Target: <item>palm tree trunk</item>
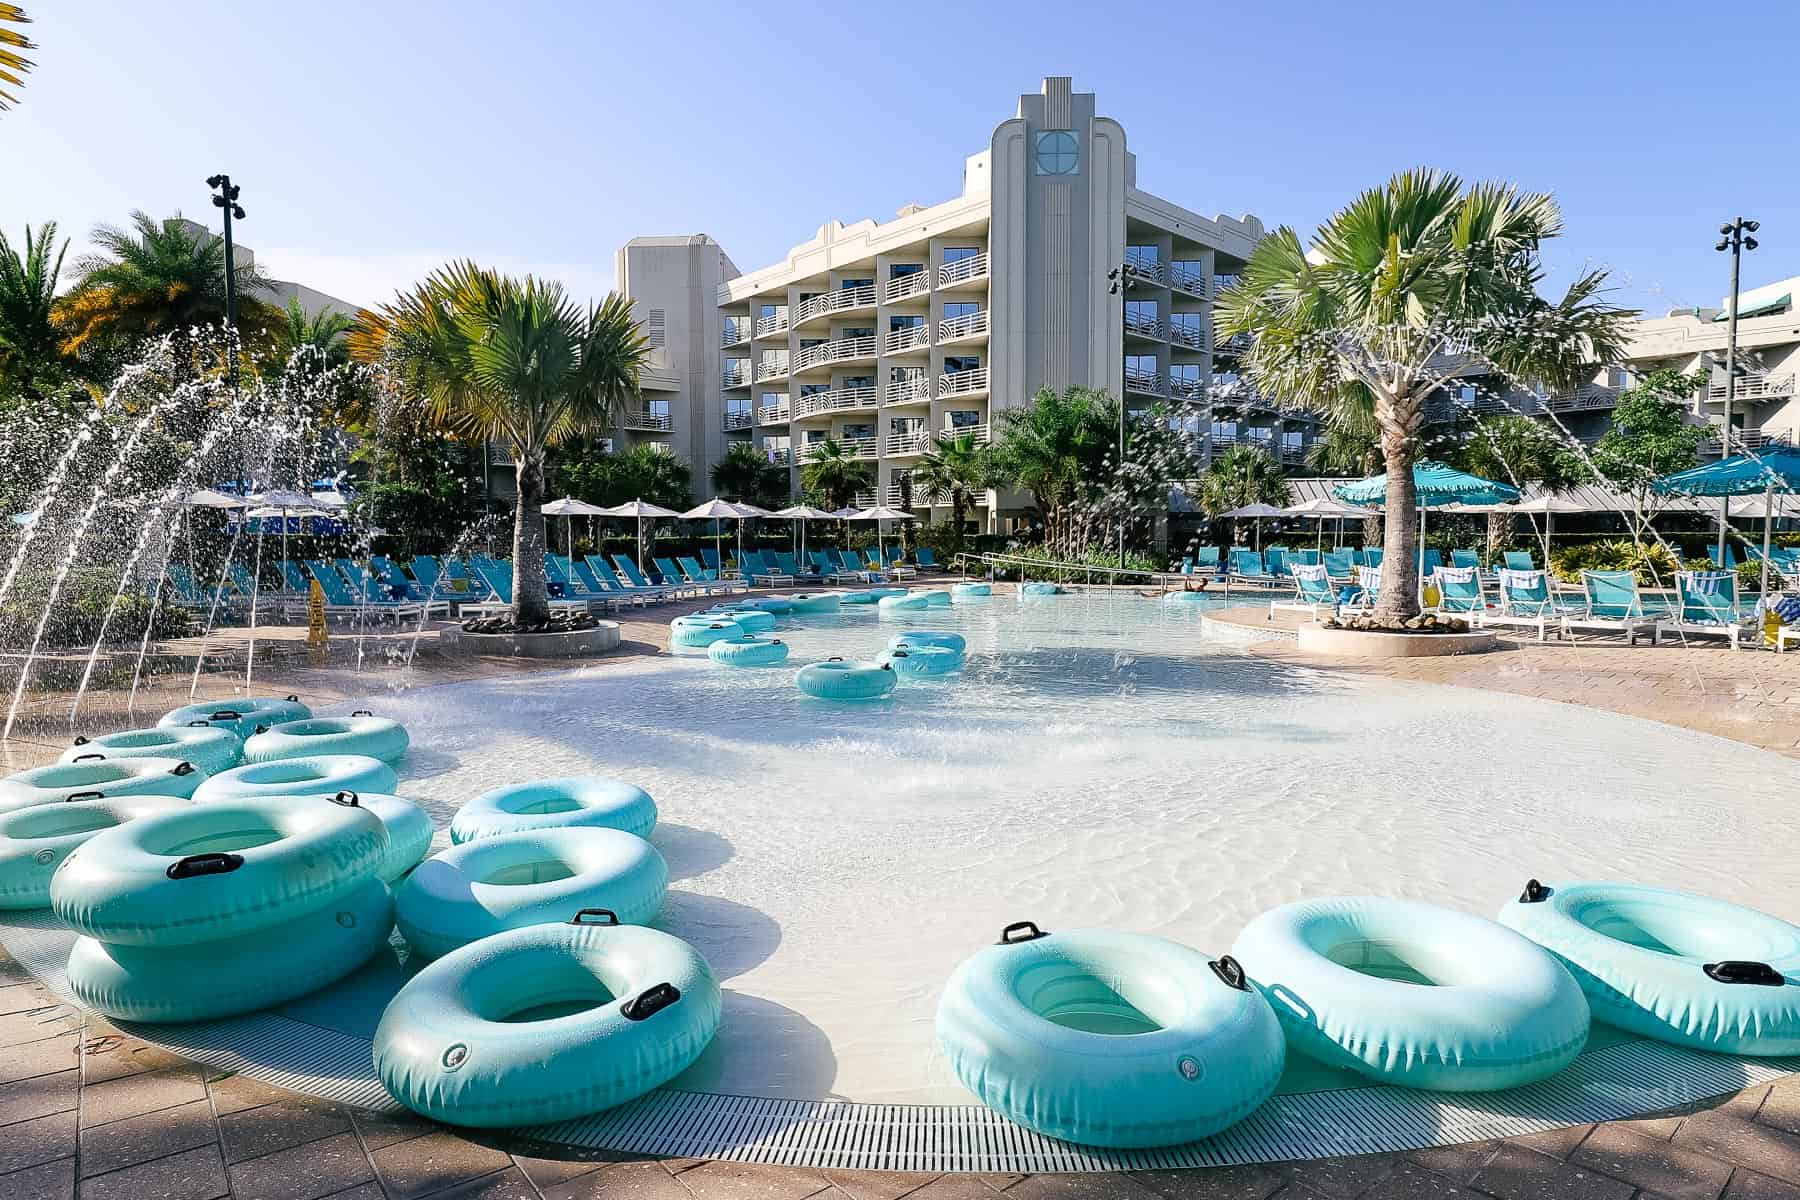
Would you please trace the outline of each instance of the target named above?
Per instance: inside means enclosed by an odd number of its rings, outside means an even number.
[[[1487,556],[1490,561],[1495,559],[1509,539],[1514,515],[1510,513],[1489,512],[1487,516]]]
[[[1416,434],[1419,405],[1416,399],[1404,395],[1391,400],[1377,397],[1376,416],[1382,430],[1382,445],[1386,474],[1385,528],[1381,572],[1380,598],[1373,614],[1379,623],[1395,626],[1419,614],[1418,543],[1418,500],[1413,468],[1417,445]]]
[[[541,510],[545,492],[544,462],[541,454],[516,457],[517,493],[513,553],[513,602],[511,613],[514,622],[522,627],[542,625],[549,620],[545,563],[545,520]]]

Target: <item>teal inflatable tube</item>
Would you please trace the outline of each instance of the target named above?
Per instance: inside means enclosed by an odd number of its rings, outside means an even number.
[[[1570,1064],[1588,1040],[1590,1008],[1573,978],[1553,957],[1515,932],[1481,918],[1419,902],[1369,897],[1349,897],[1297,902],[1260,914],[1241,932],[1232,949],[1279,1017],[1291,1047],[1330,1065],[1352,1070],[1382,1082],[1439,1091],[1474,1092],[1516,1087],[1548,1077]]]
[[[947,608],[952,606],[953,600],[951,593],[943,589],[931,589],[920,593],[926,598],[928,608]]]
[[[1133,1149],[1178,1144],[1216,1134],[1249,1115],[1272,1093],[1282,1073],[1286,1051],[1275,1014],[1230,958],[1213,961],[1194,949],[1157,937],[1104,930],[1045,933],[1026,921],[1003,930],[1000,942],[965,960],[946,985],[936,1017],[937,1038],[955,1074],[983,1103],[1014,1122],[1046,1135],[1086,1145]]]
[[[822,593],[794,593],[785,597],[793,604],[793,613],[815,615],[836,612],[841,604],[841,594],[834,592]]]
[[[342,791],[392,794],[398,779],[393,768],[380,760],[363,755],[335,754],[291,758],[241,765],[211,777],[194,790],[194,798],[198,804],[240,798],[329,795]]]
[[[801,668],[796,677],[796,685],[803,693],[816,698],[834,700],[865,700],[883,697],[893,691],[897,681],[896,673],[889,667],[878,663],[849,661],[834,657],[825,661],[809,664]]]
[[[866,606],[875,605],[881,597],[875,590],[864,589],[862,590],[851,590],[840,593],[840,604],[847,606]]]
[[[1543,885],[1533,879],[1519,898],[1501,910],[1499,920],[1548,950],[1574,975],[1599,1021],[1658,1040],[1709,1051],[1754,1056],[1800,1055],[1800,927],[1759,911],[1698,895],[1662,888],[1620,883],[1574,882]]]
[[[167,713],[157,722],[160,727],[186,727],[198,720],[228,730],[242,738],[250,736],[257,724],[271,724],[311,717],[311,710],[294,695],[283,697],[254,697],[183,706]]]
[[[311,796],[227,801],[147,816],[101,832],[70,852],[51,880],[51,903],[56,916],[80,932],[104,942],[138,946],[180,946],[253,934],[335,902],[372,877],[389,848],[386,831],[376,815],[352,803]]]
[[[951,591],[953,601],[972,600],[992,597],[992,585],[985,582],[966,582],[953,585]]]
[[[1162,598],[1162,603],[1166,605],[1188,605],[1208,602],[1214,598],[1207,593],[1199,591],[1182,590],[1166,592]]]
[[[890,595],[882,597],[877,603],[878,611],[883,616],[893,614],[926,611],[931,606],[925,593],[908,593],[900,595]]]
[[[71,747],[62,753],[59,762],[70,763],[99,759],[114,760],[153,757],[191,762],[197,768],[210,776],[238,764],[241,752],[241,740],[229,729],[199,722],[190,727],[159,727],[118,732],[90,738],[77,737]]]
[[[774,629],[777,623],[775,614],[758,609],[725,608],[717,610],[714,615],[717,619],[733,621],[746,633],[759,633]]]
[[[895,596],[905,596],[911,594],[909,588],[902,586],[879,586],[868,590],[870,590],[877,600]]]
[[[1067,590],[1062,585],[1045,581],[1033,581],[1021,584],[1019,591],[1020,597],[1045,597],[1060,596],[1068,594]]]
[[[786,614],[794,611],[796,607],[795,601],[790,596],[776,596],[772,595],[752,599],[747,598],[737,602],[740,607],[759,610],[775,614]]]
[[[961,669],[963,657],[960,652],[944,646],[910,646],[904,644],[885,653],[878,661],[901,675],[925,677],[947,675]]]
[[[562,827],[591,827],[617,829],[647,838],[655,826],[658,814],[655,802],[645,790],[624,782],[595,775],[533,781],[490,790],[464,806],[453,816],[450,828],[453,843],[469,842],[502,834]]]
[[[76,942],[68,963],[68,983],[79,1002],[112,1018],[150,1023],[184,1023],[234,1016],[275,1006],[323,988],[356,970],[387,947],[392,921],[392,898],[386,885],[371,877],[337,900],[280,924],[252,933],[191,946],[142,946],[107,944],[85,936]]]
[[[622,924],[644,924],[660,909],[669,876],[664,858],[644,838],[611,828],[560,828],[502,835],[454,846],[422,862],[396,891],[396,923],[409,944],[427,957],[437,958],[473,941],[510,929],[556,922],[581,909],[596,908],[613,912]]]
[[[894,636],[890,641],[889,649],[897,649],[908,647],[933,646],[948,648],[961,653],[966,652],[966,640],[962,634],[948,631],[914,630]]]
[[[144,816],[189,807],[190,801],[174,796],[136,796],[35,806],[0,815],[0,909],[11,910],[49,908],[51,877],[69,853],[101,832]]]
[[[243,759],[248,764],[324,755],[361,755],[392,764],[403,758],[409,746],[409,735],[400,722],[378,716],[367,710],[360,710],[347,717],[312,718],[259,727],[243,744]]]
[[[42,804],[148,795],[160,795],[190,798],[207,776],[188,761],[152,757],[63,763],[17,772],[0,780],[0,814]]]
[[[784,664],[789,655],[789,646],[778,638],[746,634],[740,638],[722,639],[708,646],[708,656],[713,662],[731,666],[750,667]]]
[[[510,1127],[565,1120],[613,1108],[664,1084],[692,1064],[713,1038],[721,1016],[720,987],[703,958],[688,944],[656,929],[595,923],[613,919],[609,913],[575,914],[576,923],[534,926],[502,933],[464,947],[425,967],[387,1005],[373,1039],[374,1066],[386,1089],[399,1103],[431,1119],[466,1127]]]
[[[723,638],[741,636],[746,630],[734,620],[721,616],[697,616],[677,617],[670,622],[672,647],[701,648]]]
[[[431,816],[416,802],[396,795],[373,793],[351,793],[362,807],[376,816],[381,822],[388,836],[388,851],[376,868],[376,876],[391,887],[423,860],[429,850],[435,831]]]

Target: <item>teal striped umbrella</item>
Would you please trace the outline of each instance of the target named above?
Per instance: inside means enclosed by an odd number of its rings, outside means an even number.
[[[1415,487],[1421,508],[1436,507],[1452,503],[1488,504],[1507,503],[1519,499],[1521,493],[1516,487],[1470,474],[1440,462],[1427,461],[1415,464],[1413,470]],[[1385,473],[1335,487],[1334,493],[1340,500],[1359,505],[1383,505],[1386,499],[1387,477]]]
[[[1772,445],[1761,451],[1736,455],[1657,479],[1650,487],[1658,493],[1696,496],[1727,497],[1762,494],[1765,498],[1761,588],[1764,595],[1768,593],[1769,555],[1772,541],[1773,499],[1778,494],[1800,493],[1800,449],[1784,445]],[[1725,544],[1729,508],[1721,512],[1718,556],[1720,564],[1725,562]]]

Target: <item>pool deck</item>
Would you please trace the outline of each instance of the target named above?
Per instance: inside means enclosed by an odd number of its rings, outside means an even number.
[[[1020,1200],[1386,1200],[1451,1197],[1503,1200],[1800,1200],[1800,1076],[1648,1117],[1424,1151],[1209,1170],[1075,1175],[983,1176],[840,1172],[707,1160],[562,1161],[497,1138],[464,1135],[420,1119],[363,1113],[195,1065],[62,1005],[0,950],[0,1200],[450,1200],[573,1200],[602,1197],[638,1200],[995,1200],[1002,1195]],[[1303,667],[1473,687],[1601,708],[1695,729],[1800,758],[1800,658],[1707,644],[1691,647],[1513,641],[1491,654],[1416,660],[1323,659],[1305,655],[1272,628],[1265,605],[1215,611],[1208,618],[1278,635],[1245,647],[1247,652]],[[266,630],[273,672],[258,677],[258,691],[297,690],[321,704],[368,694],[371,675],[354,667],[341,636],[328,664],[306,667],[292,650],[304,630]],[[430,650],[428,629],[415,668],[419,686],[512,671],[555,669],[555,663],[441,657]],[[625,615],[621,651],[587,666],[667,652],[667,620],[697,603]],[[9,746],[14,768],[44,760],[67,742],[48,735]],[[185,678],[140,697],[140,713],[185,702]],[[101,695],[93,710],[96,727],[117,727],[118,698]],[[216,677],[207,675],[201,694],[223,694]]]

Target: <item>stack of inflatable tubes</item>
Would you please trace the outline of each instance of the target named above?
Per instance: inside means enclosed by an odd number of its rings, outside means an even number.
[[[144,795],[37,805],[0,815],[0,909],[36,909],[50,906],[50,882],[57,868],[72,851],[103,831],[142,817],[190,806],[190,800],[172,796]]]
[[[747,630],[733,619],[723,615],[712,616],[696,615],[675,618],[670,622],[671,645],[677,647],[700,648],[723,638],[740,636]]]
[[[881,663],[850,661],[835,657],[825,661],[809,664],[801,668],[796,677],[796,685],[800,691],[815,698],[834,700],[864,700],[880,698],[893,691],[897,682],[896,672],[889,666]]]
[[[153,757],[187,761],[210,776],[238,764],[242,746],[241,740],[231,729],[197,720],[186,726],[150,728],[117,732],[92,738],[76,737],[73,745],[62,753],[59,762],[70,763],[100,759],[112,760]]]
[[[81,1003],[116,1018],[154,1022],[187,1022],[247,1013],[311,992],[351,972],[386,945],[392,922],[392,895],[377,874],[390,842],[382,821],[351,798],[288,796],[225,801],[152,814],[98,833],[70,852],[51,880],[50,899],[55,915],[81,933],[68,962],[68,985]]]
[[[992,593],[992,585],[985,582],[965,582],[954,584],[951,590],[953,600],[964,600],[990,597]]]
[[[275,797],[305,795],[334,795],[340,791],[393,794],[398,775],[390,765],[365,755],[331,754],[289,758],[237,766],[207,779],[192,793],[196,802],[210,802],[236,798]]]
[[[360,755],[391,763],[403,758],[409,746],[409,734],[399,722],[378,716],[367,710],[359,710],[346,717],[317,717],[258,726],[243,744],[242,757],[247,764],[324,755]]]
[[[743,599],[736,602],[738,607],[754,609],[776,614],[785,614],[794,611],[796,607],[795,601],[789,596],[763,596],[765,597]]]
[[[616,829],[593,827],[566,827],[505,834],[456,845],[422,862],[396,892],[396,923],[409,944],[426,957],[437,958],[473,941],[502,931],[564,920],[575,911],[592,908],[610,910],[625,924],[643,924],[655,917],[666,891],[669,871],[661,855],[645,839]]]
[[[710,644],[707,649],[709,658],[714,662],[730,666],[747,667],[777,665],[786,661],[789,655],[789,646],[778,638],[746,633],[741,637],[721,639]]]
[[[716,1033],[721,1013],[720,987],[703,958],[688,944],[662,931],[618,924],[611,912],[572,913],[568,924],[538,924],[485,937],[428,965],[401,988],[384,1012],[373,1039],[374,1066],[389,1094],[412,1111],[446,1123],[480,1128],[531,1125],[583,1116],[623,1104],[665,1083],[694,1062]]]
[[[879,614],[885,615],[899,613],[924,611],[932,606],[925,593],[903,593],[883,596],[877,603]]]
[[[423,860],[428,852],[435,831],[431,816],[415,801],[392,794],[341,791],[337,793],[319,793],[318,799],[335,799],[342,803],[352,802],[379,818],[388,837],[388,849],[376,871],[376,876],[390,886],[394,885]]]
[[[0,780],[0,814],[43,804],[149,795],[191,797],[208,776],[186,760],[150,757],[61,763],[14,773]]]
[[[852,606],[868,606],[876,604],[881,597],[877,590],[871,589],[850,590],[840,593],[840,604]]]
[[[1158,937],[1101,930],[1045,933],[1028,921],[1004,929],[999,942],[966,960],[948,982],[937,1013],[936,1034],[954,1072],[984,1103],[1017,1123],[1047,1135],[1089,1145],[1132,1148],[1184,1143],[1222,1131],[1248,1115],[1272,1093],[1284,1069],[1285,1049],[1280,1024],[1232,959],[1210,960],[1198,951]]]
[[[471,842],[503,834],[568,827],[590,827],[615,829],[647,838],[655,826],[658,814],[654,799],[642,789],[625,782],[597,776],[585,776],[538,780],[494,789],[465,804],[452,818],[450,830],[453,843]]]
[[[310,717],[312,711],[293,694],[283,698],[267,697],[245,698],[184,706],[166,713],[158,722],[159,727],[184,727],[199,721],[232,731],[241,738],[249,736],[257,724],[270,724]]]

